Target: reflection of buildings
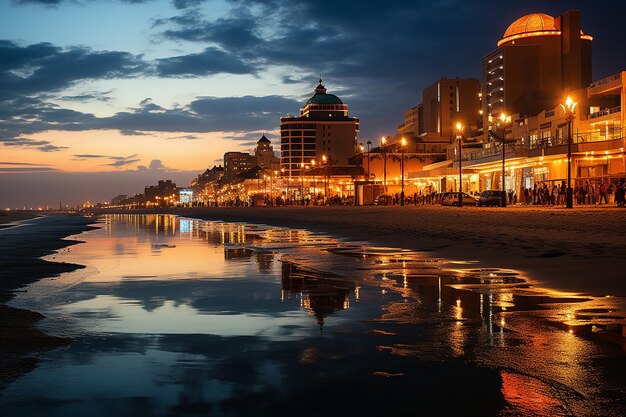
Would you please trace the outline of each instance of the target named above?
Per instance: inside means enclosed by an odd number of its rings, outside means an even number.
[[[247,248],[241,247],[225,247],[224,250],[225,260],[247,260],[251,258],[254,252],[253,250]]]
[[[259,273],[270,273],[271,269],[274,258],[274,254],[271,252],[266,252],[256,251],[256,260],[258,267]]]
[[[325,278],[310,271],[305,271],[293,264],[286,262],[282,262],[282,284],[284,292],[289,293],[300,294],[302,298],[301,302],[303,307],[311,311],[315,318],[318,324],[323,325],[326,317],[331,315],[337,311],[349,308],[349,292],[355,288],[355,283],[337,279]]]

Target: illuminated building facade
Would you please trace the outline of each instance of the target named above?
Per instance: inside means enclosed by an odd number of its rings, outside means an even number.
[[[348,105],[344,104],[340,98],[332,94],[328,94],[320,79],[313,96],[309,98],[297,117],[293,116],[282,117],[280,125],[281,137],[281,151],[280,166],[286,176],[298,176],[301,172],[302,164],[310,164],[312,160],[322,162],[322,156],[326,156],[327,160],[335,164],[343,165],[348,163],[348,159],[355,154],[357,136],[359,129],[359,119],[348,116]]]
[[[229,182],[236,181],[240,173],[247,171],[257,166],[257,156],[246,153],[232,151],[224,153],[224,177]]]
[[[255,150],[255,155],[257,159],[257,165],[262,168],[266,170],[278,170],[280,169],[279,165],[280,161],[275,155],[273,147],[269,139],[264,135],[257,141],[257,146]]]
[[[144,190],[144,195],[147,205],[153,204],[163,206],[173,204],[177,198],[177,188],[176,183],[173,183],[172,180],[159,180],[157,186],[147,186]]]
[[[568,11],[556,18],[540,12],[520,17],[508,27],[498,44],[498,48],[483,59],[483,84],[482,88],[483,108],[483,127],[493,126],[496,119],[502,112],[527,116],[537,115],[542,111],[557,106],[565,92],[581,89],[589,85],[592,79],[591,66],[591,48],[592,38],[581,30],[579,11]]]

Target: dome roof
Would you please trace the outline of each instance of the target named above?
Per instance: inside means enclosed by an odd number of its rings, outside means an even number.
[[[502,37],[504,38],[525,33],[543,31],[557,31],[561,29],[557,25],[557,21],[552,16],[542,13],[534,13],[522,17],[513,22],[507,29]]]
[[[327,90],[322,84],[322,79],[320,78],[318,86],[314,90],[315,94],[307,100],[306,105],[311,105],[309,104],[318,105],[341,105],[344,103],[335,95],[331,94],[327,94]]]
[[[340,105],[344,103],[336,95],[323,93],[317,93],[307,100],[307,105],[311,104],[320,105]]]

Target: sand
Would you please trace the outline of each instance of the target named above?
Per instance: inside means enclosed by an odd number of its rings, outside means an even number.
[[[89,229],[93,220],[79,216],[59,215],[36,218],[33,213],[18,213],[14,216],[2,216],[2,220],[7,227],[0,229],[0,302],[5,302],[12,298],[15,291],[28,284],[42,278],[55,276],[63,272],[74,270],[83,266],[74,264],[51,262],[39,258],[64,247],[78,243],[64,238]],[[67,345],[70,339],[46,335],[35,326],[45,316],[28,310],[18,309],[0,303],[0,387],[35,367],[37,363],[37,353]]]
[[[606,208],[589,207],[568,210],[563,208],[523,207],[494,208],[423,206],[360,206],[325,207],[189,208],[127,211],[137,213],[171,213],[203,219],[257,223],[314,230],[329,233],[335,236],[374,244],[430,252],[432,256],[465,261],[479,261],[481,266],[515,269],[523,272],[532,283],[550,289],[597,296],[626,296],[626,210],[614,207]]]

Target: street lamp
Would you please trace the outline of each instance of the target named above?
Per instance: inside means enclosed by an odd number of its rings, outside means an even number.
[[[401,145],[401,206],[404,206],[404,157],[406,142],[407,144],[406,140],[403,136],[400,141]]]
[[[384,191],[386,194],[386,184],[387,186],[386,179],[387,175],[386,164],[386,147],[387,139],[383,136],[381,139],[381,150],[383,154],[383,181]]]
[[[327,159],[326,155],[322,155],[322,162],[324,166],[324,205],[326,205],[327,201],[327,189],[328,185],[327,176],[328,172]]]
[[[572,128],[572,124],[574,117],[575,108],[578,103],[573,101],[573,99],[569,96],[568,96],[564,105],[562,103],[561,105],[566,115],[566,119],[568,123],[568,127],[567,168],[567,179],[566,202],[566,208],[573,208],[573,195],[571,185],[571,160]]]
[[[304,206],[304,162],[302,162],[301,165],[300,173],[301,181],[301,205]]]
[[[316,199],[317,201],[316,182],[316,177],[315,170],[316,160],[312,158],[311,162],[313,174],[313,203],[315,206]]]
[[[462,147],[463,131],[463,127],[461,123],[457,122],[455,126],[457,133],[457,138],[459,142],[459,148],[458,146],[459,154],[459,185],[458,204],[459,208],[463,206],[462,191]]]
[[[507,117],[503,111],[500,116],[501,125],[502,129],[502,187],[501,206],[506,208],[506,200],[505,177],[505,154],[506,134],[506,130],[504,126],[505,120],[506,122]]]
[[[367,153],[368,157],[367,174],[367,180],[369,181],[371,177],[370,170],[370,151],[372,143],[369,139],[367,142]]]

